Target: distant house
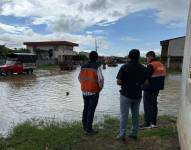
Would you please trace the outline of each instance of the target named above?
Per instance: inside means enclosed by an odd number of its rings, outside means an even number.
[[[182,70],[183,57],[184,53],[185,37],[186,36],[182,36],[182,37],[175,38],[166,40],[160,41],[160,44],[162,48],[161,49],[161,61],[165,64],[167,68],[172,69],[177,69]]]
[[[98,56],[99,54],[98,58],[98,62],[103,63],[105,61],[105,57],[104,56],[100,56],[98,51]],[[89,60],[89,53],[91,52],[86,52],[82,51],[78,53],[80,54],[78,55],[83,55],[86,56]]]
[[[77,45],[79,44],[66,41],[45,41],[41,42],[24,42],[24,46],[25,44],[28,50],[29,49],[32,53],[37,54],[38,58],[38,60],[42,61],[46,59],[48,64],[48,60],[51,60],[57,63],[61,62],[62,64],[64,61],[68,61],[72,60],[73,56],[77,55],[78,54],[74,51],[73,50],[74,47],[79,46]]]

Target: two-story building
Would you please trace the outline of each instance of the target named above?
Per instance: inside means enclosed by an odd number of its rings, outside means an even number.
[[[44,41],[42,42],[24,42],[24,45],[26,45],[27,49],[31,50],[30,51],[38,56],[38,61],[50,63],[51,61],[55,63],[63,63],[65,61],[71,61],[73,57],[73,56],[77,55],[77,52],[73,51],[74,47],[79,46],[77,43],[74,43],[66,41]]]

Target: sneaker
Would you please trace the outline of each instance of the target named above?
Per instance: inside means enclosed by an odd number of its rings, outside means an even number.
[[[118,135],[116,138],[116,140],[124,142],[126,141],[125,135],[120,136],[122,135]]]
[[[149,125],[145,123],[141,125],[140,124],[139,129],[148,129],[152,128],[151,125]]]
[[[158,128],[158,126],[154,124],[151,124],[151,128]]]
[[[137,136],[133,135],[129,135],[128,137],[134,140],[137,140]]]

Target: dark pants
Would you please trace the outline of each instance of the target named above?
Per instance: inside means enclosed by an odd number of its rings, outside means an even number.
[[[158,108],[157,107],[157,97],[159,93],[159,91],[144,91],[143,102],[144,100],[144,116],[145,122],[147,125],[151,125],[152,124],[156,125],[157,121]]]
[[[92,126],[95,110],[98,103],[99,95],[99,93],[89,96],[87,96],[83,95],[84,102],[84,106],[83,113],[82,122],[84,130],[88,132],[92,130]]]

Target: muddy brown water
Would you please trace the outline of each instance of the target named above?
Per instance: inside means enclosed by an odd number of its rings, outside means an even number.
[[[59,71],[51,72],[47,70],[36,70],[33,75],[14,75],[11,77],[0,77],[0,134],[5,135],[8,133],[9,129],[18,123],[31,119],[65,121],[80,120],[83,107],[83,101],[78,80],[78,75],[80,68],[75,69],[77,70],[71,71],[65,71],[61,72]],[[116,67],[107,67],[107,69],[103,71],[105,82],[103,91],[101,92],[99,101],[95,116],[98,119],[104,116],[104,115],[119,116],[119,88],[116,84],[116,76],[120,66]],[[180,85],[181,75],[168,75],[166,79],[165,90],[161,91],[158,99],[159,105],[159,115],[177,115],[178,107],[180,99]],[[143,107],[141,103],[140,112],[143,112]],[[69,95],[65,94],[69,91]]]

